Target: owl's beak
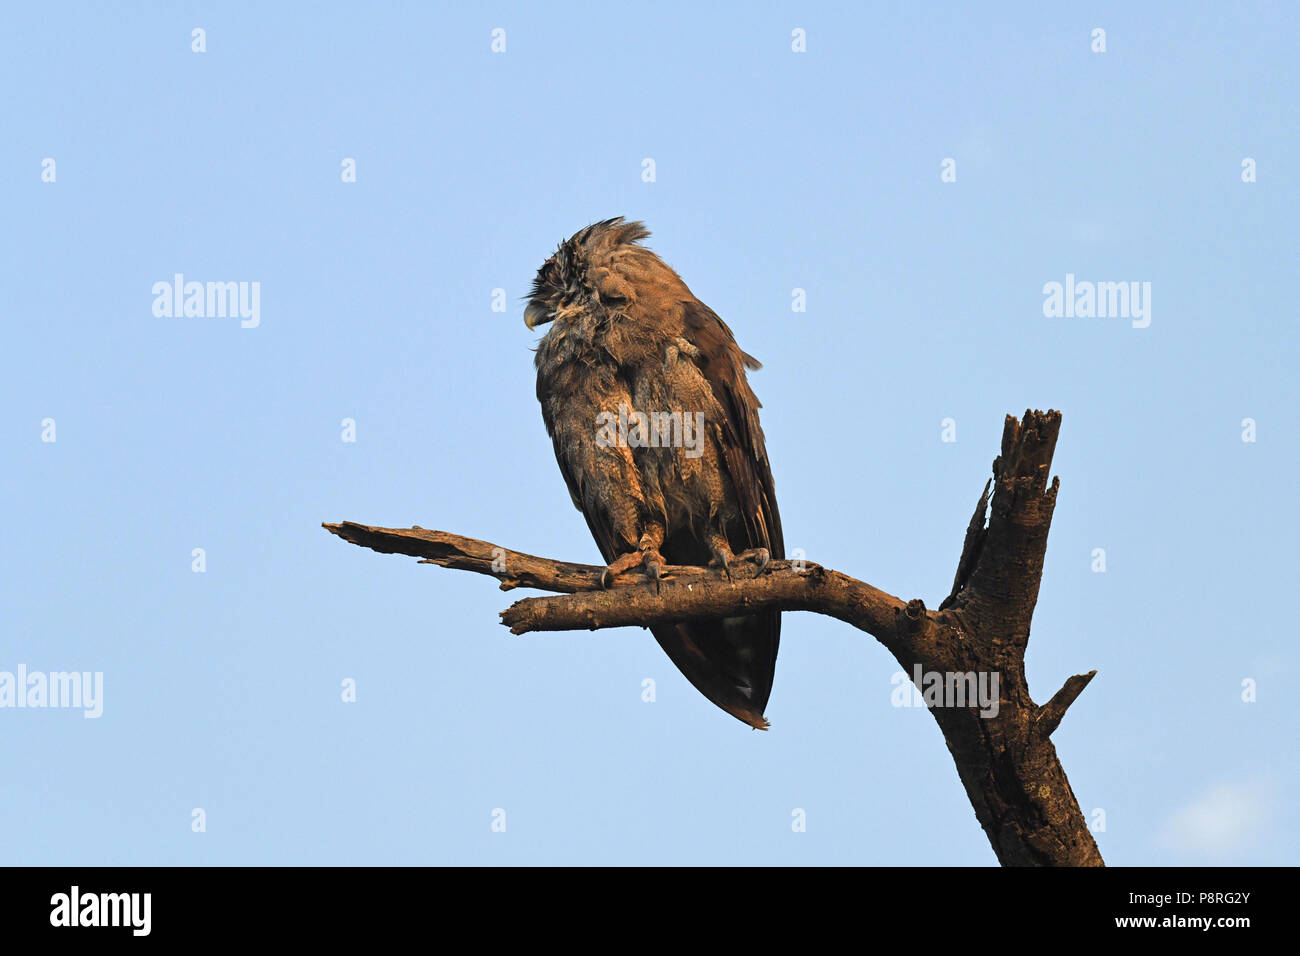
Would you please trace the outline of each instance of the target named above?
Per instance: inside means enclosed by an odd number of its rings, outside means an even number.
[[[554,319],[554,314],[544,306],[535,302],[530,302],[525,310],[524,317],[524,321],[527,328],[531,331],[537,326],[545,324]]]

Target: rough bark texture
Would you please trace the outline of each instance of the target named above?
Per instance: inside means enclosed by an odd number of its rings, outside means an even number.
[[[556,592],[562,596],[521,599],[500,614],[513,633],[651,625],[766,609],[811,611],[832,616],[876,637],[910,676],[918,665],[923,672],[998,674],[1001,698],[996,716],[981,716],[978,706],[931,706],[971,803],[999,861],[1006,866],[1099,866],[1104,864],[1049,737],[1096,672],[1073,676],[1043,707],[1032,701],[1025,678],[1024,661],[1059,481],[1047,479],[1061,421],[1059,412],[1026,411],[1023,422],[1007,416],[1001,450],[968,527],[951,593],[931,612],[919,598],[907,602],[841,573],[808,562],[774,561],[759,575],[752,563],[734,567],[729,580],[713,569],[670,567],[657,591],[637,571],[618,577],[610,590],[600,590],[601,567],[549,560],[439,531],[377,528],[348,522],[324,527],[348,541],[377,551],[415,556],[428,563],[497,576],[503,591],[520,586]]]

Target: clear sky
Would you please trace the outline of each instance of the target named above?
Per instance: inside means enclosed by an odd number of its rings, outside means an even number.
[[[422,4],[41,4],[7,8],[0,46],[0,265],[6,302],[1,375],[0,670],[102,672],[102,711],[0,708],[0,862],[20,864],[542,863],[993,864],[936,724],[924,710],[892,707],[894,660],[870,637],[824,617],[788,614],[766,733],[752,732],[695,693],[644,630],[509,637],[496,614],[515,598],[489,580],[355,548],[321,530],[322,520],[447,529],[565,560],[600,560],[581,516],[571,505],[540,418],[521,296],[556,242],[597,218],[644,219],[656,249],[766,366],[754,375],[789,548],[932,608],[950,587],[965,525],[996,453],[1004,414],[1051,406],[1065,415],[1054,467],[1062,482],[1028,658],[1031,692],[1042,703],[1074,672],[1100,671],[1054,737],[1074,790],[1109,863],[1297,862],[1294,581],[1296,577],[1297,5],[1277,4],[898,5],[496,4],[471,10]],[[1045,284],[1072,281],[1150,283],[1148,327],[1123,317],[1045,317]],[[259,319],[155,316],[154,283],[258,282]]]

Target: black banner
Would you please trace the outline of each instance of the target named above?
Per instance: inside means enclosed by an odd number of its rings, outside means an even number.
[[[493,940],[513,931],[544,945],[557,933],[567,939],[594,938],[608,945],[658,947],[670,941],[679,926],[703,924],[702,932],[735,938],[737,914],[760,911],[774,932],[832,931],[866,943],[901,930],[920,947],[950,945],[984,931],[1004,942],[1049,931],[1057,938],[1105,936],[1177,941],[1200,935],[1228,946],[1261,929],[1283,930],[1282,908],[1295,873],[1278,869],[1226,869],[1116,868],[1092,870],[910,869],[585,869],[287,868],[11,868],[0,872],[0,916],[7,941],[69,937],[92,944],[108,938],[198,941],[290,938],[331,942],[396,939],[418,932],[487,934]]]

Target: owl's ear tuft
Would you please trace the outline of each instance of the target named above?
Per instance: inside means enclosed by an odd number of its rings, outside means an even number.
[[[635,243],[650,237],[651,233],[644,223],[639,221],[624,222],[620,220],[618,239],[619,243],[628,244]]]

